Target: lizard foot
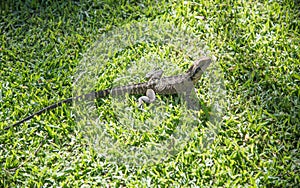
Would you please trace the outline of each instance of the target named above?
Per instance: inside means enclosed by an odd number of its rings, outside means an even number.
[[[138,99],[138,106],[141,110],[142,108],[143,103],[149,103],[147,104],[154,102],[156,98],[155,96],[155,92],[151,89],[147,89],[146,96],[143,96]]]

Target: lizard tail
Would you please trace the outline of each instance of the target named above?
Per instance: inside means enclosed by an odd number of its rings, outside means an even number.
[[[11,128],[11,127],[15,127],[33,118],[34,117],[39,115],[45,112],[55,108],[64,105],[62,104],[67,104],[72,102],[73,100],[73,98],[70,98],[63,100],[59,102],[46,107],[36,112],[29,116],[28,116],[14,124],[10,126],[5,127],[4,130],[7,130]]]
[[[75,97],[72,97],[53,104],[42,109],[28,116],[14,124],[3,128],[5,129],[3,130],[7,130],[13,127],[19,126],[21,124],[31,119],[36,116],[40,115],[45,112],[61,106],[64,104],[69,104],[75,101],[81,100],[92,100],[96,98],[101,98],[105,97],[110,94],[110,89],[105,89],[107,90],[96,91],[98,92],[93,92],[79,96]]]

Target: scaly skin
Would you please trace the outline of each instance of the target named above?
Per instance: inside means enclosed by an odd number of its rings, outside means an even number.
[[[53,109],[63,105],[64,104],[68,104],[80,100],[92,100],[97,98],[101,98],[105,97],[109,95],[116,96],[123,95],[126,93],[133,95],[140,95],[147,94],[139,98],[139,103],[145,102],[149,103],[155,101],[155,93],[162,95],[175,94],[183,90],[179,88],[183,88],[184,92],[190,92],[191,88],[184,88],[184,85],[189,82],[193,82],[193,85],[197,83],[203,73],[210,64],[211,63],[211,59],[207,57],[203,57],[196,62],[190,67],[186,73],[181,75],[158,78],[151,79],[147,82],[124,86],[98,91],[93,92],[79,96],[73,97],[63,100],[59,102],[46,107],[35,113],[29,116],[10,126],[5,127],[4,130],[17,126],[31,119],[35,116],[39,115],[45,112]]]

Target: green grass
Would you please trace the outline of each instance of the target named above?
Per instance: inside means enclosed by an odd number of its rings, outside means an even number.
[[[114,187],[124,186],[129,187],[165,186],[234,187],[240,186],[261,187],[296,187],[300,182],[299,128],[300,122],[300,78],[299,45],[300,41],[299,2],[290,0],[276,1],[164,1],[157,3],[150,1],[115,2],[111,1],[102,2],[88,1],[65,1],[54,3],[40,3],[36,1],[28,1],[17,3],[1,2],[0,46],[0,187],[40,187],[59,186],[63,187],[76,186],[104,186],[108,184]],[[130,165],[108,161],[94,149],[89,147],[83,133],[78,127],[71,108],[67,105],[41,115],[21,126],[4,131],[3,128],[44,107],[58,101],[72,96],[72,83],[76,72],[76,68],[102,34],[127,24],[131,24],[146,20],[164,20],[180,26],[187,27],[206,43],[211,56],[216,56],[216,64],[220,67],[226,93],[223,100],[228,102],[224,107],[217,135],[209,147],[204,147],[204,130],[210,128],[206,116],[211,110],[210,97],[206,92],[210,86],[206,81],[208,72],[197,86],[198,93],[205,108],[197,114],[197,133],[179,153],[169,157],[163,162],[158,161],[154,164]],[[145,141],[153,142],[165,139],[168,135],[182,120],[182,106],[176,96],[167,97],[159,96],[159,102],[145,107],[147,112],[142,112],[136,109],[136,96],[125,97],[135,121],[143,122],[158,118],[154,113],[155,105],[166,104],[166,119],[153,127],[154,134],[141,131],[137,133],[122,129],[119,125],[130,120],[124,119],[120,123],[116,119],[116,112],[113,108],[114,100],[108,97],[98,102],[98,111],[103,119],[104,124],[114,137],[122,142],[127,140],[131,144],[141,144]],[[178,66],[180,71],[184,71],[190,63],[189,59],[166,44],[166,48],[153,44],[141,43],[114,54],[98,73],[102,75],[96,84],[97,88],[102,89],[113,86],[115,80],[127,75],[126,70],[143,57],[148,58],[156,54],[160,58],[170,60],[169,64]],[[132,76],[122,81],[135,82]],[[139,73],[142,68],[133,73]]]

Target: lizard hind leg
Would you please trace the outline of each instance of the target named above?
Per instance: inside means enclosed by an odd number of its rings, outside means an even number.
[[[154,102],[156,98],[155,96],[155,92],[151,89],[147,89],[146,94],[146,96],[143,96],[138,99],[138,107],[141,108],[143,103],[145,102],[146,103],[150,103]]]
[[[144,102],[149,104],[150,103],[154,102],[156,98],[155,95],[155,93],[153,89],[147,89],[146,94],[146,96],[143,96],[138,99],[138,107],[141,108],[142,108],[142,105]],[[146,74],[145,78],[149,81],[159,79],[161,78],[163,74],[163,70],[159,69],[157,69],[152,71],[147,74]]]

